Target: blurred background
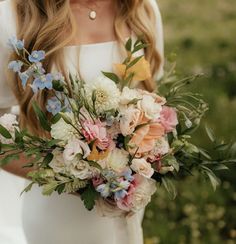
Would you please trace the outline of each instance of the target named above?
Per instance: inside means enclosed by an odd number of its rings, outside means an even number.
[[[228,141],[235,140],[236,136],[236,25],[236,0],[159,0],[158,1],[163,17],[165,37],[165,51],[167,55],[173,52],[177,54],[177,71],[183,76],[195,73],[202,73],[206,74],[190,89],[204,94],[205,100],[209,103],[210,109],[203,121],[213,128],[218,138],[223,138]],[[144,222],[145,244],[223,244],[236,244],[236,167],[231,166],[229,172],[221,173],[222,185],[214,192],[210,184],[199,178],[197,174],[177,184],[178,196],[173,202],[161,187],[147,210]],[[205,135],[204,128],[200,128],[195,134],[194,142],[208,148],[209,140]]]

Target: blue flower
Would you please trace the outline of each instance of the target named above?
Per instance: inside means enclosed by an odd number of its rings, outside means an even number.
[[[135,179],[134,178],[132,174],[132,170],[129,168],[124,172],[123,173],[124,178],[130,182],[131,182]]]
[[[128,189],[130,185],[130,182],[126,180],[124,181],[119,182],[119,187],[123,189]]]
[[[30,66],[29,70],[33,75],[36,79],[37,78],[42,75],[45,74],[45,69],[43,67],[41,62],[37,62]]]
[[[31,86],[34,92],[35,93],[39,91],[37,90],[42,90],[46,88],[50,90],[51,90],[53,86],[52,84],[53,78],[52,74],[48,73],[50,74],[43,75],[39,77],[34,80],[32,85]]]
[[[20,72],[18,73],[20,80],[21,78],[22,86],[25,88],[27,82],[29,78],[29,74],[28,76],[27,72],[21,72],[23,73]]]
[[[11,48],[15,50],[23,50],[24,48],[24,40],[18,40],[15,36],[10,38],[9,37],[8,43]]]
[[[28,58],[30,62],[35,63],[39,62],[44,59],[45,59],[45,51],[39,50],[41,51],[34,51],[30,54]]]
[[[120,191],[115,192],[115,196],[114,197],[116,201],[122,199],[127,195],[127,191],[123,190],[118,190]]]
[[[58,97],[53,97],[47,100],[47,102],[46,107],[47,111],[53,114],[54,115],[55,115],[61,111],[61,102],[56,98]]]
[[[98,186],[97,185],[96,191],[100,193],[102,197],[107,198],[109,195],[110,197],[110,189],[109,184],[102,184]]]
[[[8,66],[8,68],[14,71],[15,72],[20,72],[23,64],[22,62],[18,60],[19,61],[11,61]]]

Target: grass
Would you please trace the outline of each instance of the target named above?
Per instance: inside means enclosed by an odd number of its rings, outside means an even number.
[[[203,121],[210,125],[219,137],[229,140],[235,140],[236,134],[236,34],[235,28],[236,18],[236,0],[180,0],[158,0],[163,17],[165,36],[166,54],[173,52],[177,53],[178,71],[185,75],[202,72],[206,75],[195,85],[189,89],[203,93],[211,108]],[[174,201],[170,200],[161,187],[146,212],[144,224],[144,229],[146,244],[213,244],[223,243],[232,244],[236,242],[236,206],[235,166],[232,166],[230,171],[221,175],[222,184],[215,193],[207,183],[197,175],[177,183],[179,195]],[[195,136],[194,142],[207,146],[209,142],[204,135],[202,126]]]

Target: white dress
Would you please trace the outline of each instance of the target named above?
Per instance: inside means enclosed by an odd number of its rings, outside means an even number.
[[[106,244],[143,244],[141,222],[142,224],[143,211],[128,219],[121,217],[114,218],[102,217],[97,213],[96,209],[90,212],[85,209],[79,197],[64,194],[60,196],[54,194],[50,197],[42,196],[39,188],[35,186],[31,192],[24,194],[22,198],[18,197],[26,181],[0,170],[0,243],[3,244]],[[79,63],[80,70],[82,77],[86,80],[91,81],[95,77],[101,74],[101,71],[112,71],[112,63],[121,61],[117,43],[114,41],[101,43],[67,47],[64,49],[66,58],[66,64],[71,73],[75,72]],[[11,4],[13,0],[7,0],[0,3],[0,113],[12,106],[17,104],[13,94],[7,86],[5,73],[9,52],[7,48],[7,39],[15,34],[15,20]],[[151,0],[157,16],[157,47],[162,56],[163,54],[163,39],[161,19],[159,10],[154,0]],[[160,77],[162,73],[162,67],[156,76]],[[23,236],[22,228],[26,237]],[[78,57],[79,52],[79,62],[77,62]]]

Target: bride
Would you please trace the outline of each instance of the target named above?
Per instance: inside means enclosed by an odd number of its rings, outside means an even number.
[[[35,133],[40,133],[40,128],[32,111],[32,100],[36,98],[38,102],[44,103],[47,93],[35,98],[29,89],[23,92],[18,86],[18,82],[16,78],[7,79],[7,66],[11,53],[7,46],[7,41],[10,37],[15,36],[20,39],[24,39],[26,48],[30,51],[34,49],[44,49],[47,53],[45,64],[47,71],[65,68],[65,76],[68,71],[87,81],[91,81],[103,71],[112,71],[112,64],[120,62],[123,58],[124,50],[123,45],[126,39],[130,37],[134,39],[141,35],[149,45],[143,52],[151,64],[153,76],[157,81],[163,74],[163,39],[161,17],[155,0],[29,0],[6,0],[0,3],[0,113],[6,112],[12,106],[18,104],[20,109],[20,119],[22,126],[26,127]],[[23,228],[28,244],[143,244],[141,221],[142,223],[143,211],[132,216],[126,217],[106,217],[99,215],[98,209],[90,212],[86,210],[78,196],[69,195],[45,197],[41,195],[40,191],[36,186],[32,191],[24,195],[22,213]],[[6,190],[0,189],[1,199],[9,203],[8,208],[4,205],[4,213],[0,213],[5,218],[0,220],[0,230],[18,224],[13,222],[17,215],[16,211],[21,205],[19,198],[21,181],[9,174],[1,171],[0,176],[0,183]],[[9,172],[27,179],[27,170],[21,167],[27,162],[22,154],[21,159],[3,168]],[[148,80],[136,85],[148,90],[154,90],[154,81]],[[1,244],[10,244],[10,241],[5,243]],[[20,244],[19,240],[14,243]]]

